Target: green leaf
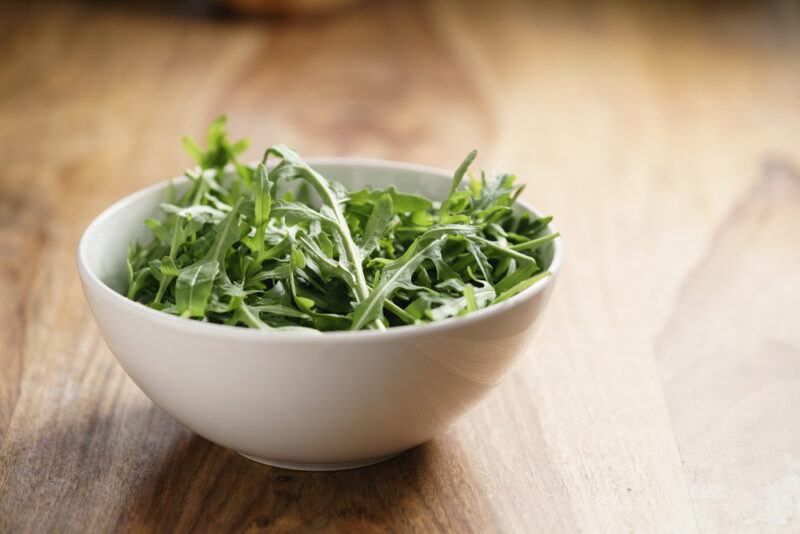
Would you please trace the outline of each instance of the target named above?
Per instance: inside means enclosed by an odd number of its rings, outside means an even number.
[[[433,208],[433,202],[429,199],[423,196],[409,193],[398,192],[394,186],[384,190],[368,188],[353,192],[348,194],[348,201],[353,204],[375,203],[382,195],[389,195],[392,201],[392,214],[402,214],[414,212],[425,212]]]
[[[183,146],[185,150],[189,155],[193,159],[200,165],[202,165],[204,161],[204,153],[202,150],[192,138],[188,136],[184,136],[182,139]]]
[[[313,220],[316,220],[335,229],[338,228],[338,222],[307,206],[296,202],[289,202],[282,199],[276,203],[272,209],[272,213],[273,217],[284,217],[287,223],[292,225]]]
[[[181,270],[176,283],[176,305],[178,314],[185,317],[203,317],[212,288],[214,280],[219,270],[219,263],[212,260],[190,266]]]
[[[470,166],[476,158],[478,153],[476,149],[473,149],[465,158],[455,172],[454,177],[451,183],[450,194],[451,196],[457,189],[464,177]]]
[[[534,262],[514,271],[494,285],[494,287],[498,294],[502,294],[516,285],[531,277],[539,271],[539,267]]]
[[[260,330],[267,331],[271,330],[270,326],[260,319],[258,310],[242,302],[240,302],[236,308],[236,312],[234,316],[234,322],[240,322],[251,328],[254,328]]]
[[[169,214],[174,214],[183,219],[195,221],[201,224],[214,223],[218,222],[225,218],[226,213],[218,209],[204,205],[194,205],[186,207],[181,207],[170,204],[164,203],[160,207],[165,212]]]
[[[392,197],[388,194],[382,194],[375,203],[373,209],[372,213],[369,218],[363,235],[361,245],[363,256],[367,257],[378,247],[380,239],[392,217],[392,208],[393,204]]]
[[[446,237],[442,236],[426,239],[422,236],[418,239],[401,258],[386,266],[382,271],[377,285],[370,293],[367,298],[355,308],[351,330],[360,330],[380,316],[384,302],[395,290],[403,287],[408,288],[413,287],[412,276],[417,267],[445,242]]]
[[[294,151],[282,145],[268,147],[260,164],[248,167],[236,159],[249,147],[247,139],[233,140],[228,136],[225,116],[219,117],[209,126],[204,149],[188,136],[183,139],[184,148],[200,167],[185,171],[187,187],[167,189],[161,217],[145,220],[149,238],[130,246],[126,260],[128,297],[155,310],[216,323],[273,331],[290,330],[322,331],[410,325],[468,314],[519,293],[545,276],[551,255],[540,252],[558,237],[547,233],[550,216],[540,218],[524,211],[516,213],[514,204],[522,191],[513,174],[468,174],[477,153],[470,153],[454,173],[447,196],[442,203],[413,192],[374,188],[349,191],[312,168]]]
[[[484,280],[491,282],[492,280],[491,274],[492,269],[486,256],[478,244],[475,241],[469,240],[467,246],[470,253],[475,260],[479,270]]]
[[[422,227],[427,227],[432,225],[435,221],[432,215],[425,211],[414,211],[410,217],[410,221],[415,225]]]
[[[429,307],[426,312],[430,319],[436,321],[465,314],[487,306],[495,298],[496,294],[494,290],[490,284],[486,283],[482,286],[477,288],[469,284],[464,284],[462,296],[456,297],[451,297],[440,294],[431,294],[423,295],[422,298],[428,301]],[[474,305],[474,309],[470,308]]]
[[[270,155],[278,156],[284,160],[284,170],[279,174],[283,177],[293,177],[300,178],[308,182],[318,193],[323,203],[323,208],[327,207],[332,216],[326,218],[334,222],[332,226],[337,233],[341,241],[346,262],[353,275],[354,284],[353,289],[356,301],[360,302],[367,297],[369,290],[363,270],[362,258],[358,247],[354,241],[340,205],[346,200],[346,192],[341,187],[329,182],[306,163],[293,151],[282,145],[278,145],[269,148],[265,154],[262,163],[266,163],[266,158]],[[375,326],[380,329],[382,325],[379,321]]]
[[[292,251],[291,260],[291,264],[294,269],[304,269],[306,265],[305,257],[300,249],[296,249]]]
[[[502,302],[520,293],[546,277],[550,276],[550,272],[544,271],[530,278],[523,280],[501,294],[491,303],[494,304]]]
[[[560,233],[553,233],[534,239],[518,244],[512,246],[511,249],[517,251],[531,251],[536,249],[560,236]]]
[[[293,294],[295,302],[298,306],[301,309],[308,313],[312,312],[314,307],[316,304],[314,300],[310,298],[305,297],[298,295],[294,282],[292,284],[293,290]],[[294,278],[291,279],[294,281]]]
[[[422,296],[420,296],[408,305],[404,310],[408,316],[412,317],[415,321],[419,321],[424,317],[425,313],[430,307],[429,301]]]
[[[507,256],[512,258],[523,264],[536,263],[534,258],[521,253],[500,243],[478,236],[474,236],[470,238],[487,249],[493,253],[502,256]]]
[[[145,219],[145,224],[150,230],[155,237],[162,243],[169,243],[170,239],[170,236],[167,230],[164,226],[161,221],[154,219]]]
[[[415,324],[417,321],[417,319],[405,310],[390,300],[386,300],[384,305],[386,309],[397,317],[406,324]]]
[[[478,306],[475,297],[475,292],[473,286],[470,284],[465,284],[464,291],[464,296],[466,303],[466,309],[467,313],[473,312],[477,310]]]
[[[266,167],[263,163],[259,163],[256,172],[254,188],[254,200],[255,204],[254,211],[255,226],[256,230],[254,241],[255,248],[254,252],[259,253],[264,250],[264,236],[267,224],[269,220],[271,205],[270,185],[268,179],[268,175]]]
[[[250,307],[251,310],[259,313],[265,313],[287,317],[303,319],[309,319],[310,317],[308,314],[291,307],[279,304],[266,304],[264,305],[255,305]]]
[[[231,246],[239,240],[241,235],[239,225],[239,212],[242,206],[242,199],[239,199],[232,209],[219,224],[216,229],[216,236],[211,246],[205,256],[205,261],[215,261],[219,263],[223,263],[227,253]]]
[[[160,269],[161,273],[166,276],[179,276],[180,274],[179,270],[174,261],[172,257],[166,256],[161,259]]]
[[[451,185],[450,191],[447,198],[443,203],[440,209],[440,222],[444,223],[451,222],[449,219],[451,204],[463,196],[457,195],[457,189],[470,166],[477,156],[477,150],[472,150],[467,156],[455,172]]]

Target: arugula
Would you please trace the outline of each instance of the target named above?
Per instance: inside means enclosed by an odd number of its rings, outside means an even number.
[[[182,143],[199,167],[186,171],[189,186],[179,193],[170,187],[168,199],[161,206],[163,218],[144,220],[153,237],[145,243],[133,243],[128,250],[128,298],[164,312],[198,320],[265,330],[307,329],[312,331],[376,329],[434,321],[464,315],[509,299],[549,275],[547,270],[552,242],[558,235],[547,231],[552,217],[539,218],[526,213],[514,213],[514,204],[522,189],[512,174],[473,177],[468,171],[478,152],[472,151],[454,173],[448,195],[441,203],[417,194],[396,191],[395,187],[351,191],[319,174],[293,150],[278,144],[267,149],[258,165],[244,165],[236,159],[248,147],[248,140],[229,141],[223,116],[211,123],[205,150],[187,136]]]

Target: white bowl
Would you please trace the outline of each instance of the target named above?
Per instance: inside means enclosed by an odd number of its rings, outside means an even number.
[[[148,237],[144,219],[157,216],[169,182],[162,182],[124,198],[100,214],[86,229],[78,246],[77,261],[83,288],[101,332],[126,372],[152,401],[196,433],[259,462],[292,469],[329,470],[358,467],[380,461],[426,441],[445,431],[457,418],[487,394],[509,369],[534,329],[551,292],[562,258],[561,238],[555,239],[550,247],[552,275],[509,300],[465,316],[419,326],[400,326],[381,331],[310,333],[285,332],[273,333],[188,320],[157,311],[125,298],[127,245],[134,240]],[[450,172],[402,163],[346,158],[310,159],[311,164],[326,177],[337,180],[349,188],[396,186],[400,190],[442,199],[449,189]],[[518,209],[536,212],[521,202]]]

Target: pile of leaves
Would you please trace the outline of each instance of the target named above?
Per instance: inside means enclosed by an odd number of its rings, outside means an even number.
[[[361,330],[427,322],[463,315],[510,298],[548,275],[541,256],[542,247],[558,236],[546,232],[551,218],[514,213],[512,207],[523,188],[514,185],[514,175],[468,177],[466,188],[461,185],[477,152],[471,152],[455,172],[447,199],[441,202],[391,188],[351,191],[319,174],[290,149],[279,145],[268,148],[258,166],[246,166],[236,159],[248,146],[247,140],[229,141],[224,116],[210,125],[206,151],[186,137],[183,145],[200,166],[185,173],[191,184],[179,194],[170,186],[168,200],[160,205],[165,217],[144,221],[154,237],[146,243],[134,243],[128,251],[128,298],[164,312],[204,321],[263,329]],[[283,184],[299,182],[294,192]]]

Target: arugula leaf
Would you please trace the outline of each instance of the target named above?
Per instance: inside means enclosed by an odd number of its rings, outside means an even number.
[[[216,261],[222,264],[226,255],[230,248],[240,237],[239,218],[239,214],[242,204],[241,198],[233,208],[217,226],[215,238],[205,257],[205,261]]]
[[[531,263],[515,271],[496,283],[494,287],[498,294],[501,294],[527,279],[535,275],[539,270],[538,265]]]
[[[264,164],[260,163],[257,167],[254,188],[254,199],[255,203],[254,208],[255,232],[254,242],[255,252],[260,255],[264,250],[264,239],[266,227],[269,221],[271,205],[271,196],[267,170]]]
[[[493,301],[492,304],[500,303],[520,293],[537,282],[551,275],[548,271],[544,271],[532,277],[523,280],[504,292]]]
[[[560,236],[560,233],[553,233],[534,239],[530,240],[514,245],[510,248],[515,251],[531,251],[538,248]]]
[[[467,175],[477,153],[471,152],[454,173],[448,194],[442,202],[391,187],[347,191],[341,184],[326,179],[292,150],[279,144],[268,148],[259,164],[249,167],[236,159],[248,146],[247,140],[230,141],[224,115],[210,125],[204,149],[189,137],[183,139],[184,148],[200,167],[185,171],[189,186],[179,192],[170,186],[161,209],[163,217],[144,220],[152,239],[130,245],[126,260],[128,275],[127,297],[155,309],[193,319],[265,330],[297,330],[314,331],[358,329],[417,324],[471,313],[514,296],[548,275],[549,251],[558,235],[547,230],[552,218],[514,212],[514,205],[522,190],[514,175]]]
[[[178,314],[185,317],[203,317],[211,293],[213,282],[219,270],[219,262],[212,260],[193,265],[181,270],[176,283],[176,305]]]
[[[384,190],[368,188],[353,192],[348,194],[348,201],[350,205],[355,205],[374,204],[384,195],[390,195],[392,202],[392,213],[397,214],[402,214],[412,212],[426,212],[433,208],[433,202],[429,199],[423,196],[409,193],[398,192],[394,186],[392,186]]]
[[[475,292],[471,284],[466,284],[464,290],[464,296],[466,303],[466,309],[467,313],[477,311],[478,307],[477,302],[475,296]]]
[[[457,189],[470,166],[477,156],[477,150],[472,150],[467,156],[455,172],[451,185],[450,191],[447,198],[443,203],[440,209],[439,220],[443,223],[454,222],[450,214],[452,204],[456,203],[461,199],[467,198],[466,195],[459,195]],[[469,192],[463,192],[469,195]]]
[[[365,325],[374,320],[379,316],[385,301],[394,291],[400,288],[413,289],[412,276],[414,272],[424,260],[429,258],[444,242],[447,236],[437,236],[431,237],[423,235],[416,241],[401,258],[383,268],[378,283],[366,299],[357,306],[354,312],[351,330],[362,329]]]
[[[374,250],[378,248],[381,235],[386,228],[392,216],[393,202],[392,197],[388,194],[384,193],[376,200],[371,214],[367,222],[362,239],[361,247],[363,257],[368,257]]]

